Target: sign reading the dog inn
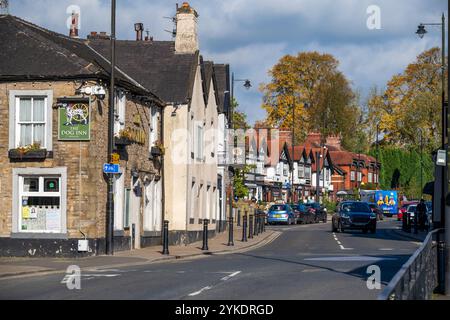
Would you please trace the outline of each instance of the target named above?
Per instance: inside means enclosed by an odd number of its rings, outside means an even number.
[[[58,116],[59,120],[58,135],[58,140],[81,141],[86,141],[90,140],[90,111],[89,100],[69,101],[61,100],[58,104]]]

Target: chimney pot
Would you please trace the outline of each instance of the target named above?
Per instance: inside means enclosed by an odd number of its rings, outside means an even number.
[[[71,25],[69,35],[69,37],[74,38],[78,38],[78,30],[79,18],[79,14],[73,11],[71,17]]]

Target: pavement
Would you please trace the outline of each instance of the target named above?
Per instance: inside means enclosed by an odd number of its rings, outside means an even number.
[[[213,238],[208,239],[208,250],[201,250],[202,246],[202,241],[196,242],[188,245],[172,246],[169,247],[169,255],[162,255],[162,246],[156,246],[141,249],[126,251],[117,251],[114,256],[108,256],[104,255],[84,258],[18,258],[0,257],[0,279],[56,273],[65,273],[68,267],[72,265],[77,265],[84,269],[91,271],[95,269],[102,269],[138,265],[146,265],[152,263],[197,257],[203,257],[218,254],[226,254],[239,252],[243,252],[247,250],[257,248],[270,242],[277,238],[281,233],[275,230],[269,230],[252,238],[247,239],[247,242],[242,242],[242,228],[234,226],[234,246],[228,246],[228,239],[229,235],[228,231],[219,234]]]
[[[235,240],[235,248],[227,248],[227,234],[210,241],[210,255],[199,252],[200,243],[189,246],[192,253],[180,259],[188,248],[171,248],[171,260],[161,260],[161,255],[155,257],[160,260],[153,260],[155,249],[137,250],[119,257],[99,257],[75,261],[81,266],[80,287],[72,290],[68,283],[71,277],[62,273],[69,261],[62,263],[58,273],[34,273],[0,278],[0,299],[101,299],[126,300],[130,299],[145,300],[360,300],[376,300],[378,295],[402,266],[421,244],[418,240],[406,237],[398,232],[399,223],[392,218],[379,223],[377,234],[364,234],[359,231],[332,233],[330,223],[288,226],[267,226],[267,232],[246,244],[241,244],[239,240]],[[368,280],[373,268],[378,269],[381,282],[380,288],[368,287]],[[15,262],[16,266],[37,266],[36,261],[33,265]],[[95,266],[84,261],[96,260]],[[237,230],[235,239],[239,238]]]

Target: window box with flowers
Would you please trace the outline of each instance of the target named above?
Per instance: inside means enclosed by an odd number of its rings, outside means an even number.
[[[120,130],[118,134],[114,138],[114,142],[116,146],[124,146],[131,145],[133,142],[131,138],[130,132],[127,130]]]
[[[9,150],[9,154],[8,155],[10,159],[19,160],[42,160],[46,158],[47,156],[47,149],[41,148],[41,147],[40,143],[34,143],[30,145]]]
[[[161,141],[156,141],[154,145],[151,148],[151,155],[155,157],[158,156],[163,156],[165,154],[165,150],[164,146]]]

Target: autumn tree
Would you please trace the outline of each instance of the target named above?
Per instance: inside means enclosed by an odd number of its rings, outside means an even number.
[[[396,75],[388,82],[387,87],[383,92],[373,91],[368,102],[368,122],[371,126],[371,131],[374,132],[377,124],[384,135],[384,139],[387,144],[410,149],[420,145],[420,137],[422,133],[424,145],[429,152],[438,148],[441,140],[441,108],[442,104],[441,93],[441,52],[439,48],[433,48],[424,52],[417,57],[416,61],[410,64],[403,73]]]
[[[362,129],[357,125],[361,113],[357,104],[357,97],[353,92],[349,82],[346,78],[338,69],[339,61],[329,54],[321,54],[317,52],[302,52],[295,56],[289,55],[282,57],[279,61],[269,72],[272,82],[261,85],[260,89],[264,94],[262,107],[266,110],[267,114],[266,122],[272,126],[282,128],[291,128],[295,118],[295,139],[297,143],[304,140],[308,132],[315,131],[321,132],[324,137],[333,134],[341,134],[344,146],[352,150],[354,145],[351,139],[356,131]]]

